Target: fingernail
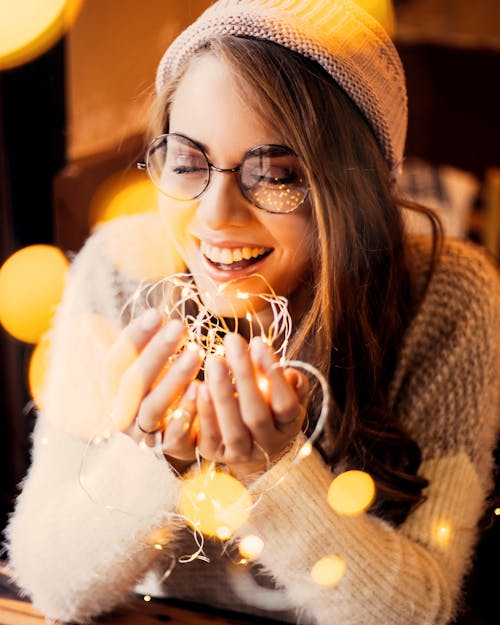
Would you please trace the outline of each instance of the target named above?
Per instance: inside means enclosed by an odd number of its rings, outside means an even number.
[[[191,370],[194,366],[200,362],[199,349],[189,349],[189,345],[183,352],[179,359],[179,366],[182,371],[187,371]]]
[[[182,334],[184,330],[183,324],[179,320],[175,319],[168,322],[166,326],[162,330],[162,337],[165,342],[172,342],[177,340]]]
[[[230,333],[225,336],[224,341],[226,349],[230,353],[236,356],[241,356],[248,352],[248,347],[244,340],[238,334]]]
[[[261,337],[254,337],[250,343],[250,347],[252,358],[255,362],[264,368],[272,365],[272,359],[270,356],[268,347]]]
[[[195,401],[197,396],[197,394],[198,384],[194,382],[189,385],[189,386],[185,394],[185,398],[189,401]]]
[[[226,369],[222,363],[221,358],[214,356],[210,356],[206,362],[206,368],[208,379],[209,381],[220,382],[226,377],[227,373]]]
[[[147,330],[151,330],[159,323],[160,317],[158,310],[152,308],[147,310],[141,317],[141,325],[142,329]]]

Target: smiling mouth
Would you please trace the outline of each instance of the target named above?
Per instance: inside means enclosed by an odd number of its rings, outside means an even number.
[[[207,261],[218,269],[224,271],[232,271],[245,269],[253,265],[267,257],[273,250],[273,248],[257,247],[224,248],[213,246],[201,241],[200,246],[200,250]]]

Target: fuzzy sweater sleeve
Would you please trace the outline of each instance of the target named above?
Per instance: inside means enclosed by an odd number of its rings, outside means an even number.
[[[469,567],[487,491],[498,415],[498,331],[500,327],[499,288],[497,276],[479,254],[454,248],[445,252],[441,267],[411,328],[402,351],[394,395],[395,408],[418,440],[425,458],[420,471],[430,480],[426,501],[411,514],[403,525],[396,528],[370,514],[349,518],[335,513],[327,504],[327,492],[333,476],[315,451],[295,466],[290,455],[284,458],[254,484],[253,490],[263,496],[240,535],[255,533],[263,539],[264,547],[259,562],[285,590],[301,617],[301,622],[376,625],[446,625],[456,612],[462,579]],[[346,573],[335,588],[321,587],[311,579],[311,569],[318,560],[329,555],[339,556],[346,562]]]
[[[165,254],[154,217],[141,216],[123,220],[108,226],[90,238],[72,265],[65,291],[51,334],[50,363],[41,402],[41,413],[33,437],[32,463],[7,530],[10,569],[17,583],[47,617],[64,621],[83,622],[122,603],[158,555],[154,544],[166,544],[172,531],[172,516],[178,497],[178,480],[162,457],[158,459],[150,448],[143,449],[125,434],[113,430],[109,418],[109,404],[102,383],[105,374],[107,350],[120,329],[120,312],[123,299],[136,283],[138,275],[164,275],[175,268]],[[132,245],[138,241],[159,260],[155,266]]]

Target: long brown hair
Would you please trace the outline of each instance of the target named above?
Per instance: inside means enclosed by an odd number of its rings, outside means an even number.
[[[388,400],[389,383],[397,363],[398,348],[415,309],[400,202],[395,201],[390,172],[372,131],[359,110],[320,66],[302,56],[276,44],[260,40],[226,36],[211,41],[206,47],[231,68],[240,88],[263,121],[279,132],[288,145],[301,156],[311,186],[310,199],[316,234],[310,282],[307,286],[310,304],[296,323],[289,355],[310,361],[329,378],[333,398],[329,420],[319,445],[320,452],[331,467],[359,468],[371,473],[377,484],[379,494],[373,511],[395,523],[401,522],[412,507],[422,501],[426,480],[417,474],[421,459],[420,448],[399,422]],[[160,111],[155,131],[164,132],[168,126],[169,108],[179,77],[173,80],[159,103]],[[410,209],[423,211],[431,218],[434,234],[433,264],[437,260],[440,235],[439,223],[430,212],[408,205]]]

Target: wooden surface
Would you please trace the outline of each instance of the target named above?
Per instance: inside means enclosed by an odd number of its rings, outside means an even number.
[[[168,623],[172,625],[271,625],[276,622],[270,620],[224,612],[215,609],[190,606],[173,602],[152,599],[149,603],[138,597],[135,597],[123,608],[93,621],[93,625],[158,625],[162,623]],[[0,564],[0,625],[45,625],[44,616],[33,608],[29,602],[18,598],[16,590],[6,575]],[[58,621],[52,625],[63,625]]]

